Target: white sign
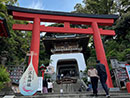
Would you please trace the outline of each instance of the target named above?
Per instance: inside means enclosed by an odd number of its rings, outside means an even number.
[[[32,59],[34,54],[33,53],[32,51],[31,53],[31,60],[29,65],[27,69],[22,76],[19,82],[19,87],[21,94],[26,95],[31,95],[35,94],[38,88],[38,78],[32,63]]]
[[[118,68],[119,66],[118,67],[118,63],[117,59],[110,59],[111,65],[112,63],[112,68]]]
[[[128,65],[127,64],[126,69],[126,70],[130,81],[130,65]]]
[[[42,93],[43,83],[43,77],[38,77],[39,83],[38,82],[39,86],[38,88],[37,91],[41,91]]]

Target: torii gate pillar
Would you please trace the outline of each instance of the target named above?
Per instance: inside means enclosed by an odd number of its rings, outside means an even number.
[[[94,31],[93,38],[95,47],[97,58],[97,59],[101,61],[102,64],[104,64],[106,69],[108,78],[107,79],[107,83],[108,87],[113,87],[113,86],[110,73],[108,65],[106,58],[106,57],[103,45],[101,38],[100,33],[98,26],[99,25],[95,22],[93,22],[92,25],[93,33]]]
[[[39,54],[40,40],[40,20],[37,16],[36,18],[35,16],[34,21],[32,32],[32,36],[31,45],[31,49],[29,49],[35,53],[37,54],[34,56],[33,57],[33,62],[34,68],[37,74],[38,74],[38,66],[39,58]],[[30,61],[29,60],[29,62],[30,62]]]

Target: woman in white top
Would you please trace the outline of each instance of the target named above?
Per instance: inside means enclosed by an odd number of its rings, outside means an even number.
[[[96,69],[95,69],[92,65],[88,71],[88,76],[90,77],[93,91],[93,95],[96,96],[97,96],[98,90],[97,92],[98,82],[98,73]]]
[[[49,78],[48,83],[48,92],[52,92],[53,84],[50,80]]]

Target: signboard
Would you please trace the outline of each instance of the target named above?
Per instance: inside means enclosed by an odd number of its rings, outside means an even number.
[[[125,81],[127,78],[128,80],[128,78],[125,68],[118,68],[117,70],[116,68],[116,72],[117,78],[121,81]]]
[[[19,81],[21,77],[24,72],[25,66],[15,66],[11,65],[9,66],[8,67],[8,71],[10,74],[10,78],[12,82],[12,83],[19,84]]]
[[[41,91],[42,94],[43,82],[43,77],[38,77],[38,81],[39,83],[38,82],[39,86],[37,90],[37,91]]]
[[[110,59],[110,61],[113,69],[114,68],[118,68],[119,66],[118,67],[118,63],[117,59]]]
[[[110,60],[112,67],[113,68],[117,68],[122,67],[126,68],[125,67],[126,62],[120,62],[116,59],[110,59]]]
[[[126,69],[126,70],[130,81],[130,65],[128,65],[127,64]]]
[[[31,60],[29,65],[27,69],[22,76],[19,82],[19,87],[21,94],[26,95],[31,95],[35,94],[38,88],[38,78],[32,63],[33,53],[32,51],[31,53]]]
[[[119,67],[125,68],[125,66],[127,63],[128,62],[124,62],[120,61],[121,62],[117,62],[119,63]]]

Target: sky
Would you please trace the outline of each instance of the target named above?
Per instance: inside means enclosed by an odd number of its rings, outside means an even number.
[[[65,12],[69,12],[74,11],[74,6],[78,3],[82,3],[83,0],[18,0],[19,6],[20,7],[28,8],[37,9],[43,10],[56,11]],[[43,22],[40,24],[45,24],[43,25],[47,26],[51,24],[54,24],[52,23]],[[45,32],[43,32],[42,31],[41,36],[44,36],[45,34]]]
[[[83,0],[18,0],[19,6],[21,7],[30,8],[43,10],[58,11],[65,12],[69,12],[74,11],[74,6],[78,3],[82,3]]]

